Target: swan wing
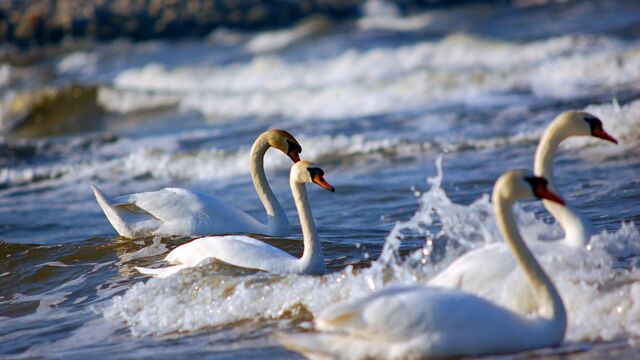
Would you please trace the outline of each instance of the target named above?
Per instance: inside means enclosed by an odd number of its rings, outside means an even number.
[[[145,214],[149,217],[157,220],[161,223],[155,233],[170,235],[192,235],[241,232],[254,233],[266,233],[266,227],[245,212],[230,205],[215,196],[178,188],[166,188],[159,191],[139,193],[122,196],[115,199],[115,206],[135,214]]]
[[[454,289],[463,289],[479,295],[494,291],[496,287],[501,287],[502,279],[508,274],[518,268],[514,258],[507,246],[503,243],[494,243],[469,251],[458,258],[429,281],[428,285]],[[486,287],[491,284],[491,289]]]
[[[277,273],[287,273],[296,272],[297,258],[279,249],[251,237],[239,235],[231,235],[229,236],[212,236],[200,238],[183,245],[177,247],[166,256],[165,260],[174,266],[159,269],[137,268],[142,273],[157,277],[167,277],[183,269],[198,266],[202,261],[213,258],[234,266]]]
[[[532,288],[526,281],[524,271],[518,266],[514,257],[504,243],[495,243],[469,251],[458,258],[428,282],[428,286],[433,286],[452,289],[458,289],[497,302],[510,309],[522,313],[534,313],[538,307],[536,298]],[[559,259],[574,258],[581,255],[582,251],[576,250],[562,241],[545,242],[534,241],[528,245],[541,264],[546,268],[553,268],[553,262]]]
[[[406,315],[409,310],[401,299],[403,294],[413,290],[408,287],[390,287],[349,303],[338,304],[325,308],[316,321],[316,328],[324,332],[313,334],[296,334],[280,333],[275,336],[281,344],[290,349],[304,354],[311,359],[356,359],[379,358],[392,358],[391,351],[395,344],[406,332]],[[403,327],[398,327],[399,323],[405,323]]]
[[[122,203],[111,198],[102,192],[97,186],[91,184],[96,200],[107,218],[119,235],[130,238],[151,233],[160,226],[162,222],[144,210],[139,208],[134,204]]]
[[[330,307],[321,313],[317,323],[319,330],[337,330],[371,338],[378,338],[393,342],[406,340],[421,333],[441,331],[445,327],[453,327],[461,320],[465,322],[477,316],[470,308],[478,305],[478,301],[483,304],[488,302],[471,295],[454,290],[415,286],[411,287],[391,287],[375,293],[354,302]],[[454,314],[448,314],[451,309],[455,309]]]
[[[117,206],[122,206],[136,208],[152,215],[162,221],[167,222],[177,218],[198,217],[212,217],[217,214],[221,214],[225,211],[239,212],[238,208],[229,205],[217,197],[212,195],[201,193],[179,188],[166,188],[158,191],[139,193],[116,197]]]
[[[388,358],[429,357],[497,353],[530,349],[544,333],[538,323],[519,316],[478,297],[455,290],[415,286],[411,287],[391,287],[351,303],[334,305],[322,312],[317,322],[317,329],[329,332],[316,335],[304,335],[280,336],[281,341],[292,349],[309,353],[342,358],[359,358],[382,357]]]

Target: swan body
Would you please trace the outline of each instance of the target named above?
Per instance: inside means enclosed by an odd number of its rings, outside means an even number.
[[[527,317],[517,314],[477,296],[454,289],[419,286],[401,286],[387,288],[350,303],[333,305],[324,310],[316,320],[316,328],[322,332],[318,334],[281,334],[277,337],[285,346],[315,358],[361,359],[380,358],[398,359],[415,358],[437,358],[457,356],[508,353],[559,345],[563,341],[567,322],[565,308],[555,287],[526,246],[517,230],[511,206],[515,200],[533,197],[545,197],[554,201],[562,201],[546,188],[546,180],[536,177],[526,177],[523,171],[510,171],[499,178],[493,191],[493,202],[498,218],[498,225],[516,260],[523,268],[527,276],[529,286],[533,288],[539,312],[536,317]]]
[[[331,191],[334,189],[323,178],[323,171],[307,161],[300,161],[291,167],[290,184],[298,212],[303,233],[304,251],[301,258],[297,258],[279,249],[251,237],[238,235],[224,236],[210,236],[197,239],[176,248],[167,255],[165,260],[174,266],[157,269],[139,267],[135,268],[142,273],[156,277],[165,278],[174,274],[183,269],[196,266],[206,259],[215,259],[234,266],[281,274],[291,273],[321,275],[325,271],[323,254],[322,249],[313,220],[306,192],[305,183],[313,182]]]
[[[517,263],[504,243],[492,243],[466,253],[454,261],[444,270],[428,282],[429,286],[453,289],[459,289],[496,302],[499,298],[501,305],[515,311],[526,313],[533,313],[536,309],[536,300],[531,287],[522,282],[523,274]],[[527,245],[543,266],[550,267],[553,262],[568,256],[575,256],[575,251],[587,251],[583,249],[574,249],[564,245],[551,242],[534,242]]]
[[[518,279],[519,268],[503,243],[494,243],[472,250],[459,257],[440,273],[429,281],[429,285],[450,288],[457,288],[487,298],[491,298],[501,293],[505,286],[511,285],[509,279]],[[560,143],[565,139],[572,136],[593,136],[616,143],[617,141],[603,130],[601,121],[588,113],[574,111],[560,114],[546,129],[537,148],[534,163],[534,174],[548,179],[550,188],[554,193],[558,194],[553,177],[553,160]],[[548,200],[543,200],[544,205],[560,224],[565,233],[564,239],[548,243],[539,243],[531,244],[531,249],[542,261],[550,260],[549,257],[540,258],[544,254],[577,251],[584,251],[590,237],[594,232],[593,225],[570,205],[563,206]],[[520,311],[532,311],[534,304],[530,286],[521,286],[513,290],[514,301],[509,306]]]
[[[92,185],[96,200],[112,225],[121,236],[129,238],[150,235],[178,235],[182,236],[239,233],[250,233],[274,236],[287,236],[290,232],[289,220],[269,185],[263,167],[263,159],[266,152],[270,147],[275,147],[285,153],[295,162],[299,161],[300,146],[295,138],[285,130],[273,129],[262,133],[253,144],[250,156],[251,175],[255,189],[267,213],[268,221],[265,225],[243,211],[226,203],[215,196],[179,188],[166,188],[159,191],[139,193],[121,196],[113,199],[106,195],[96,186]]]

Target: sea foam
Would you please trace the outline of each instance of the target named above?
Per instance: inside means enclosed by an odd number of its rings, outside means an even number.
[[[500,94],[517,92],[533,98],[568,99],[587,95],[592,91],[617,91],[636,88],[640,77],[638,44],[605,37],[583,36],[564,36],[522,44],[478,38],[463,34],[455,34],[436,41],[427,41],[395,48],[379,48],[363,51],[348,49],[332,58],[294,61],[275,54],[253,56],[250,61],[225,65],[168,68],[157,63],[120,72],[111,85],[100,89],[99,100],[106,109],[125,113],[158,106],[176,106],[186,111],[197,111],[212,119],[259,118],[281,116],[300,120],[313,119],[335,120],[345,118],[419,109],[427,104],[474,103],[480,98],[495,97],[494,102],[506,101]]]
[[[198,268],[183,271],[167,279],[151,279],[136,284],[121,296],[115,296],[111,304],[103,309],[104,316],[114,321],[124,321],[134,335],[158,335],[177,332],[189,332],[208,327],[229,325],[240,321],[261,322],[284,321],[283,327],[298,324],[303,329],[328,305],[357,298],[391,285],[406,284],[423,284],[466,249],[502,240],[497,232],[488,198],[484,197],[467,206],[452,203],[441,188],[442,172],[439,176],[430,180],[431,189],[419,197],[419,209],[410,220],[397,224],[387,237],[383,254],[367,268],[357,270],[349,266],[340,271],[320,277],[291,275],[287,276],[276,276],[264,273],[239,273],[232,268],[210,262]],[[566,305],[569,316],[568,341],[592,341],[639,336],[640,303],[635,301],[640,293],[640,272],[636,269],[621,269],[613,266],[614,258],[606,249],[626,238],[627,244],[636,244],[640,239],[640,233],[633,225],[623,224],[618,231],[611,233],[604,232],[597,236],[588,250],[569,254],[550,254],[540,260],[558,287]],[[536,234],[546,237],[559,235],[557,226],[544,223],[532,214],[517,207],[518,223],[528,242],[537,241]],[[425,246],[404,257],[400,257],[396,250],[404,237],[411,234],[425,237]],[[436,262],[432,256],[434,242],[450,241],[454,251],[448,251],[444,259]],[[508,307],[513,305],[508,291],[492,295],[490,300]],[[435,234],[426,230],[437,216],[443,223],[441,231]],[[617,247],[617,256],[623,253],[628,255],[638,250],[634,245],[634,250]],[[511,278],[510,282],[521,282],[525,279]]]

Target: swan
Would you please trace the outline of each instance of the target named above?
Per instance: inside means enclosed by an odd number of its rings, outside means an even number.
[[[271,129],[261,134],[254,142],[250,154],[250,168],[251,176],[256,192],[266,211],[268,219],[267,224],[263,224],[245,212],[224,202],[215,196],[179,188],[166,188],[159,191],[130,194],[111,199],[96,186],[91,184],[97,201],[111,224],[122,237],[132,238],[149,235],[177,235],[181,236],[238,233],[250,233],[274,236],[287,236],[290,232],[290,224],[286,214],[269,186],[264,170],[263,163],[265,153],[271,147],[277,148],[289,156],[294,163],[300,161],[299,154],[302,150],[297,140],[289,132],[279,129]]]
[[[492,198],[499,228],[514,256],[525,272],[536,298],[539,312],[537,316],[531,317],[520,315],[474,295],[457,290],[416,285],[412,286],[392,286],[348,303],[332,305],[322,311],[316,321],[316,328],[323,332],[312,334],[277,334],[277,338],[284,346],[314,358],[366,359],[375,358],[404,359],[409,358],[435,358],[470,355],[482,355],[517,352],[562,344],[567,325],[567,317],[563,302],[554,285],[525,244],[518,231],[512,208],[515,201],[533,197],[542,198],[561,204],[562,200],[547,188],[545,178],[528,176],[527,172],[515,170],[503,174],[496,182]]]
[[[569,111],[558,115],[549,125],[545,131],[536,150],[534,162],[534,174],[548,179],[550,189],[557,194],[562,195],[558,192],[553,174],[553,162],[560,143],[571,136],[591,136],[618,144],[617,140],[605,131],[601,120],[589,113],[576,111]],[[561,226],[565,233],[563,244],[575,248],[582,248],[588,245],[589,239],[595,232],[593,225],[570,205],[560,206],[553,202],[543,200],[543,204]]]
[[[302,228],[304,252],[301,258],[297,258],[277,248],[250,237],[240,235],[218,236],[212,236],[196,239],[173,250],[165,257],[165,261],[175,265],[158,269],[135,267],[139,272],[156,277],[163,278],[169,277],[183,269],[196,266],[204,260],[213,258],[234,266],[265,271],[280,274],[294,273],[298,274],[323,275],[325,270],[323,253],[313,219],[306,192],[305,183],[314,183],[334,193],[334,188],[324,178],[324,173],[322,169],[307,161],[302,160],[292,166],[290,174],[290,184]]]
[[[517,274],[518,267],[504,243],[494,243],[465,253],[429,281],[429,285],[450,288],[458,288],[489,299],[505,289],[509,289],[512,307],[520,311],[530,311],[535,307],[530,286],[520,286],[514,289],[507,285],[507,279]],[[562,141],[573,136],[591,136],[617,143],[615,139],[604,130],[601,120],[587,112],[569,111],[558,115],[545,130],[535,153],[534,174],[548,179],[551,191],[558,194],[553,175],[553,162],[557,149]],[[583,250],[595,232],[592,224],[570,205],[561,206],[551,201],[543,200],[543,204],[563,228],[565,236],[562,240],[544,243],[542,242],[530,244],[532,252],[539,256],[550,253],[559,254]]]

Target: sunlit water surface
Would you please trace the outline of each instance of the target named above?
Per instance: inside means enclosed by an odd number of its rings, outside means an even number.
[[[495,5],[442,9],[406,18],[364,17],[355,23],[336,25],[321,20],[282,31],[247,34],[220,31],[199,42],[114,43],[77,51],[25,69],[2,65],[0,80],[5,104],[19,91],[45,82],[44,70],[54,73],[54,85],[76,84],[95,93],[91,100],[97,109],[57,125],[54,136],[42,137],[52,128],[38,123],[25,125],[3,141],[0,157],[0,274],[0,353],[3,357],[70,356],[144,357],[205,356],[218,359],[244,357],[299,358],[278,345],[271,335],[277,331],[309,331],[314,318],[326,305],[354,298],[389,285],[423,283],[466,250],[499,240],[487,196],[496,177],[509,168],[530,168],[540,133],[556,114],[567,109],[584,109],[600,117],[619,145],[584,139],[571,139],[563,145],[556,162],[556,180],[565,197],[594,222],[599,232],[588,250],[541,259],[562,294],[570,316],[566,344],[560,349],[534,353],[543,356],[561,352],[596,358],[606,353],[635,358],[640,329],[640,46],[640,8],[635,1],[575,2],[516,10]],[[336,193],[310,186],[309,194],[330,274],[323,276],[275,276],[211,262],[161,281],[138,275],[133,266],[160,266],[165,253],[189,238],[150,238],[130,240],[117,237],[92,196],[90,182],[112,195],[178,186],[215,194],[261,219],[265,217],[252,187],[247,166],[250,145],[260,132],[273,127],[288,129],[303,144],[302,158],[319,163]],[[266,160],[267,176],[294,225],[292,237],[264,239],[293,254],[301,254],[300,230],[288,184],[289,159],[272,149]],[[522,203],[516,213],[527,241],[558,239],[563,234],[539,203]],[[491,300],[513,307],[508,287]]]

